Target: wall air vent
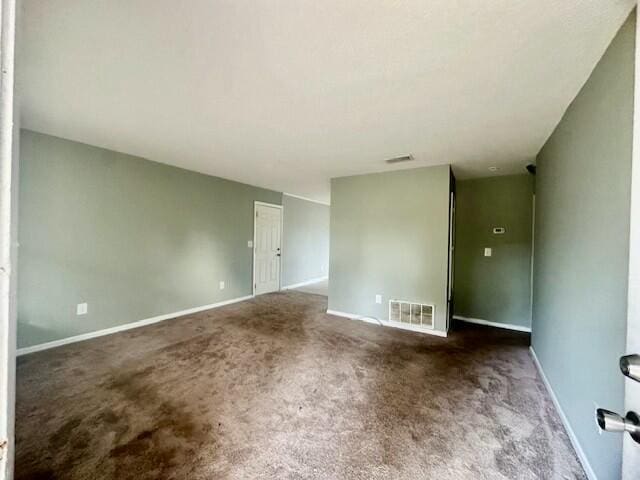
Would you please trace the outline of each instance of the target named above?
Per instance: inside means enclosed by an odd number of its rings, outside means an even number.
[[[394,157],[396,158],[387,159],[385,162],[388,164],[393,164],[410,161],[414,160],[413,156],[411,155],[404,155],[406,156]]]
[[[394,300],[389,300],[389,321],[418,327],[433,328],[434,314],[434,305],[424,304],[413,302]]]

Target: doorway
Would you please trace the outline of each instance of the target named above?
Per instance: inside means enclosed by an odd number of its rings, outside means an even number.
[[[255,201],[254,206],[254,258],[253,281],[253,295],[259,295],[280,290],[281,263],[282,215],[282,206]]]

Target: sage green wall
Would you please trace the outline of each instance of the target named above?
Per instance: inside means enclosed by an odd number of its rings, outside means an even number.
[[[284,218],[283,227],[283,247],[282,286],[288,286],[323,277],[328,276],[329,248],[329,206],[293,197],[288,195],[283,195]]]
[[[623,412],[623,379],[618,367],[618,358],[625,352],[630,201],[630,182],[634,85],[635,13],[622,27],[589,79],[538,156],[536,187],[536,213],[534,269],[533,348],[579,442],[599,480],[620,479],[622,436],[613,434],[599,435],[594,422],[595,405]]]
[[[252,251],[246,243],[253,238],[253,200],[281,204],[280,193],[201,174],[98,148],[24,130],[21,137],[19,251],[18,345],[24,347],[252,294]],[[76,303],[88,302],[88,315],[76,316]],[[224,290],[218,289],[221,280],[227,282]]]
[[[450,172],[448,165],[375,174],[336,178],[331,180],[331,200],[329,309],[388,320],[388,301],[393,298],[434,304],[436,310],[435,329],[442,331],[446,330],[446,292],[447,288]],[[382,294],[382,304],[375,304],[375,294]]]
[[[533,177],[525,174],[456,181],[456,235],[454,291],[454,310],[456,315],[530,328],[531,322],[531,265]],[[493,234],[493,227],[505,227],[505,233],[500,235]],[[484,247],[492,247],[492,257],[484,257]]]

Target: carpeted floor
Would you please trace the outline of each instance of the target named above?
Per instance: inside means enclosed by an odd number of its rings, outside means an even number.
[[[452,480],[471,479],[540,479],[585,478],[527,350],[528,335],[482,327],[460,325],[447,339],[391,329],[326,315],[326,297],[291,291],[263,296],[249,301],[19,358],[18,376],[16,479],[31,479],[423,479]]]

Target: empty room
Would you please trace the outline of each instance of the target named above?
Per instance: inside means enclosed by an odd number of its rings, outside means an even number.
[[[0,480],[241,479],[640,480],[640,119],[637,4],[634,0],[345,0],[194,0],[190,1],[0,0]]]

